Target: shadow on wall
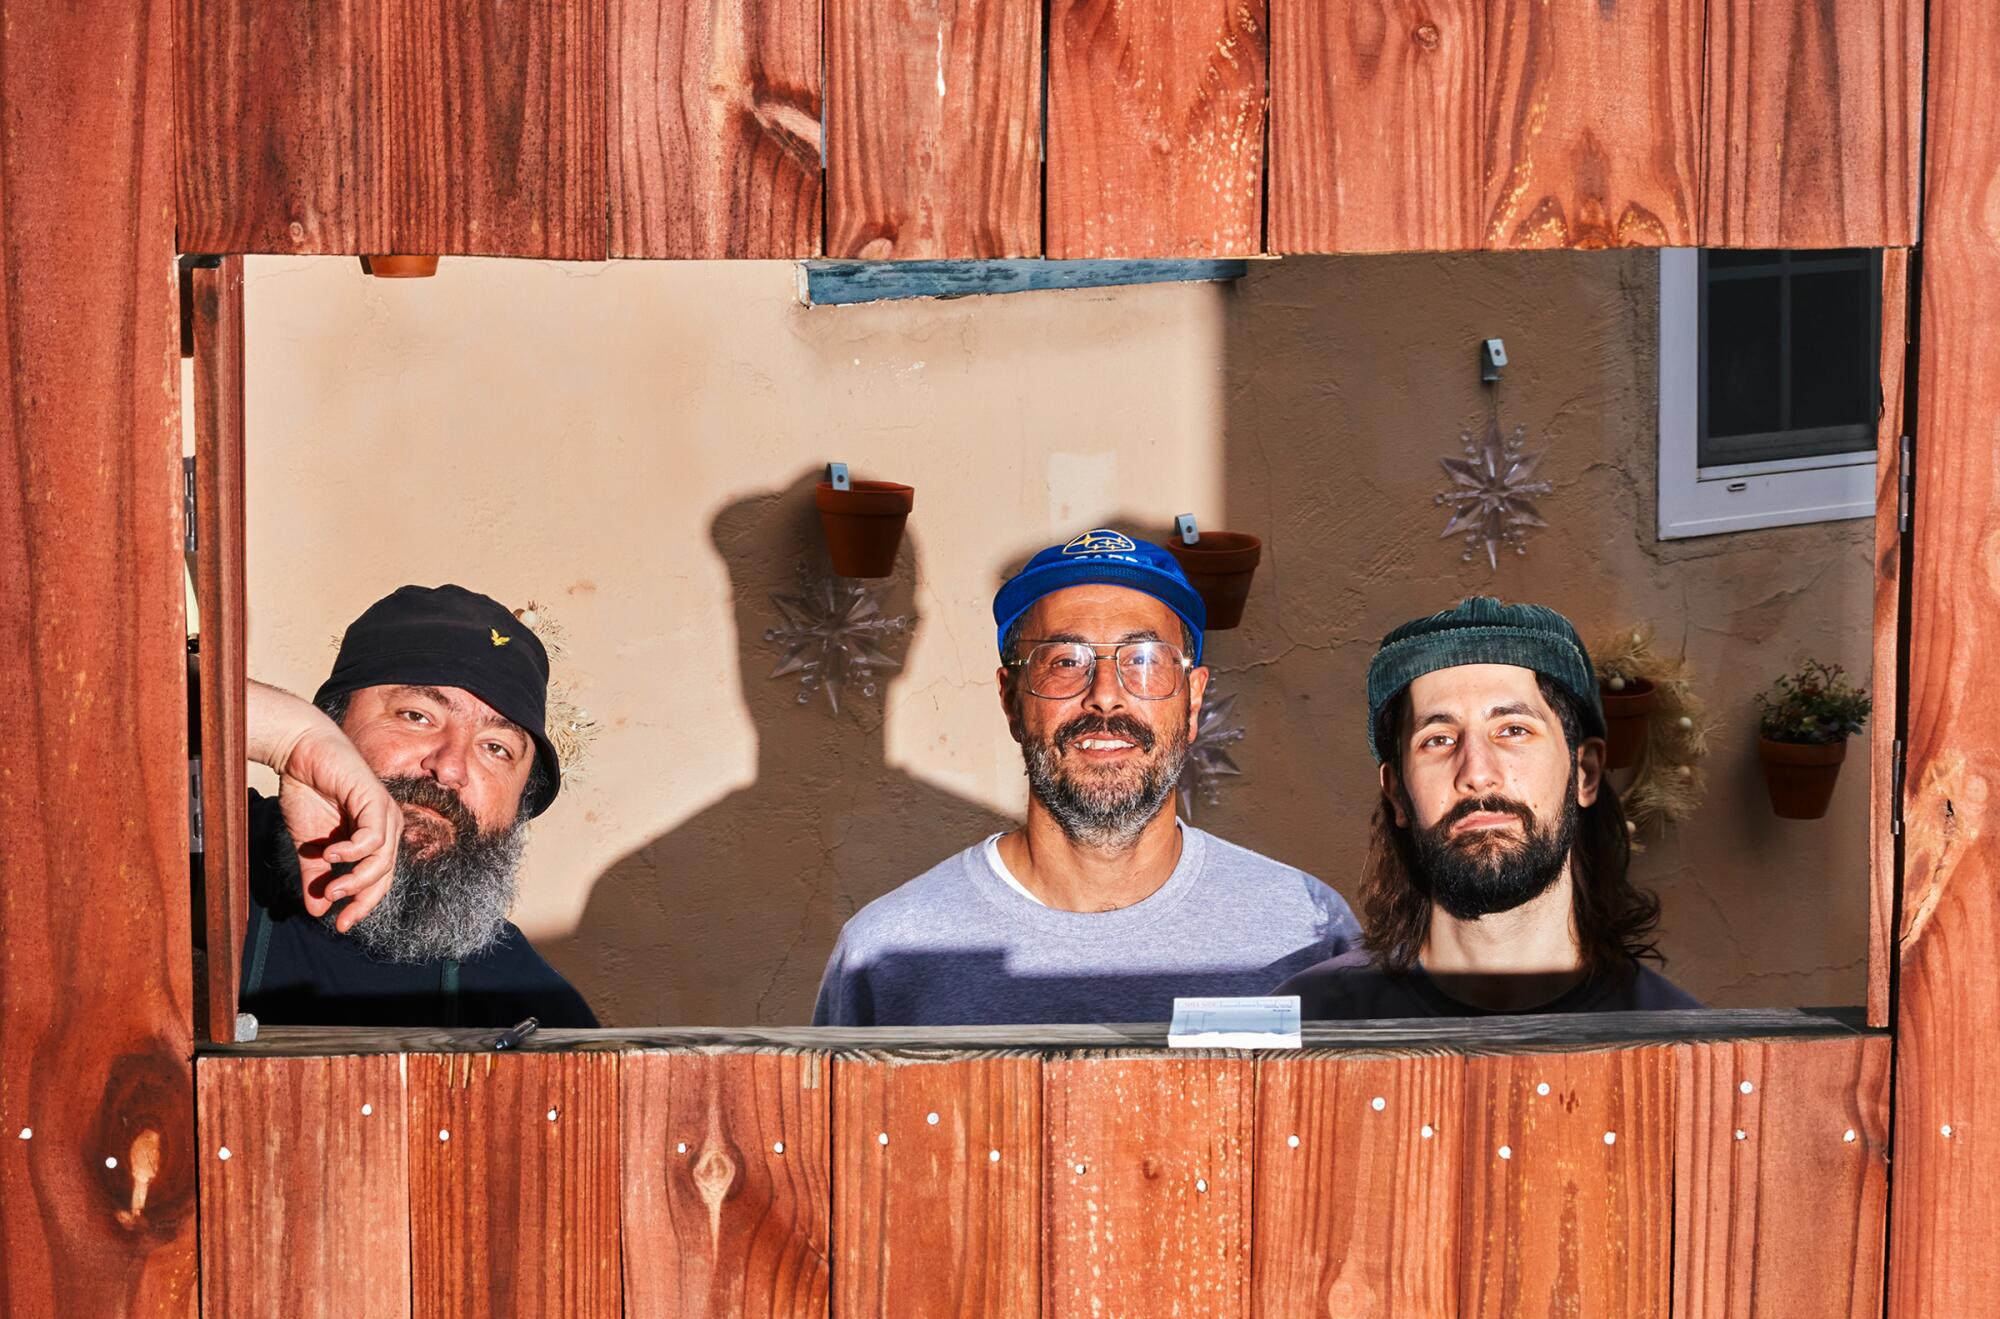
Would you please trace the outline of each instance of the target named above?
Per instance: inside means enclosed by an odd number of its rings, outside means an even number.
[[[606,1026],[800,1024],[809,1021],[821,972],[841,925],[861,906],[1011,822],[984,807],[921,781],[887,764],[882,714],[892,671],[872,698],[850,686],[834,716],[821,694],[802,707],[796,680],[770,678],[780,654],[763,636],[778,617],[770,597],[793,590],[800,565],[824,568],[825,553],[813,501],[814,473],[776,492],[731,503],[713,522],[712,539],[729,572],[735,620],[734,656],[717,637],[715,684],[732,658],[740,667],[742,695],[757,734],[756,781],[619,859],[596,881],[579,924],[568,937],[540,944],[542,953],[577,986]],[[886,614],[912,616],[918,565],[913,535],[906,536],[884,603]],[[667,744],[660,753],[700,758],[703,748]]]

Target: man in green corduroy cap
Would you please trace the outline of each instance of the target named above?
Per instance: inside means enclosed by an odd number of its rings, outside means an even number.
[[[1404,624],[1386,635],[1368,673],[1368,735],[1382,787],[1361,887],[1364,946],[1300,972],[1275,992],[1299,995],[1306,1020],[1691,1008],[1700,1004],[1642,962],[1661,959],[1653,940],[1659,901],[1629,881],[1630,831],[1605,772],[1605,727],[1594,670],[1579,635],[1564,616],[1543,606],[1473,596],[1442,612]]]

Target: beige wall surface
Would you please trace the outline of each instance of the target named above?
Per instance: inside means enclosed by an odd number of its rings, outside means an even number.
[[[1636,872],[1663,895],[1668,974],[1715,1005],[1858,1002],[1865,930],[1866,764],[1849,765],[1829,820],[1788,824],[1769,815],[1754,756],[1753,692],[1807,654],[1868,667],[1869,526],[1858,521],[1660,544],[1653,538],[1655,263],[1648,253],[1262,261],[1236,286],[1171,285],[828,308],[802,307],[788,263],[569,264],[448,259],[430,281],[371,281],[348,259],[251,258],[247,269],[251,672],[308,693],[325,674],[344,623],[396,584],[458,581],[518,606],[534,600],[563,634],[555,674],[599,727],[586,761],[532,835],[516,919],[612,1024],[804,1021],[831,940],[853,909],[1018,815],[1025,785],[996,703],[990,596],[1005,572],[1042,544],[1106,522],[1159,533],[1178,511],[1267,538],[1244,629],[1210,638],[1217,686],[1240,694],[1242,771],[1200,823],[1351,890],[1375,789],[1360,717],[1363,672],[1383,631],[1473,590],[1541,600],[1568,611],[1589,639],[1643,620],[1689,661],[1723,727],[1701,813],[1648,846]],[[872,697],[851,689],[838,718],[773,670],[775,603],[821,555],[809,485],[827,460],[917,487],[916,513],[883,607],[914,619],[897,672]],[[1439,463],[1493,407],[1543,449],[1548,527],[1495,573],[1440,539]],[[1495,395],[1477,382],[1474,344],[1504,335],[1513,363]]]

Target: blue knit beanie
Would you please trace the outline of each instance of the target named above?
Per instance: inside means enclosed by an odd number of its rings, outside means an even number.
[[[1473,596],[1447,610],[1403,624],[1386,635],[1368,670],[1367,685],[1369,747],[1379,765],[1385,756],[1375,740],[1382,710],[1417,678],[1438,670],[1472,664],[1503,664],[1525,668],[1556,681],[1576,699],[1584,717],[1584,736],[1603,737],[1606,731],[1598,683],[1587,650],[1571,623],[1555,610],[1535,604],[1507,604],[1491,597]]]

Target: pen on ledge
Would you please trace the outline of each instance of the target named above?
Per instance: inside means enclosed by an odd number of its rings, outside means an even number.
[[[505,1050],[518,1047],[528,1036],[538,1029],[539,1023],[537,1018],[530,1016],[500,1035],[496,1040],[493,1046],[495,1050]]]

